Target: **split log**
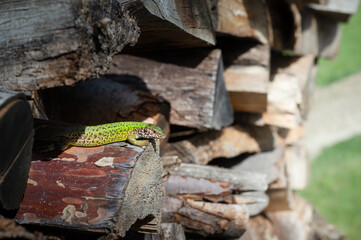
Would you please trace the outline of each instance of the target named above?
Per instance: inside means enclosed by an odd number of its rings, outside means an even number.
[[[102,2],[92,0],[84,2],[61,0],[63,1],[50,3],[42,0],[37,0],[31,3],[26,1],[2,3],[0,12],[5,24],[1,24],[0,29],[2,37],[0,41],[0,73],[1,85],[5,88],[16,90],[35,90],[58,86],[71,85],[79,81],[98,77],[106,72],[114,54],[121,51],[125,45],[133,45],[138,41],[137,48],[155,49],[160,47],[191,47],[209,45],[214,45],[215,41],[210,17],[207,6],[204,2],[191,2],[182,0],[164,1],[166,0],[146,1],[139,0],[114,1],[110,0]]]
[[[272,48],[278,51],[289,50],[293,50],[295,43],[302,31],[301,19],[301,15],[298,9],[297,5],[295,1],[281,0],[266,0],[270,15],[270,22],[273,34],[273,40],[271,43]]]
[[[220,50],[201,49],[191,49],[193,50],[172,51],[144,54],[136,56],[121,54],[114,57],[112,65],[108,73],[107,77],[120,82],[129,82],[154,94],[158,94],[172,104],[171,107],[170,123],[183,126],[198,128],[204,128],[219,129],[232,123],[233,119],[232,109],[224,83],[222,58]]]
[[[135,44],[139,36],[139,29],[134,18],[130,16],[123,3],[116,1],[101,2],[97,1],[64,1],[50,2],[41,0],[31,1],[22,1],[1,3],[0,12],[4,24],[0,24],[0,31],[2,36],[0,40],[0,79],[2,87],[15,90],[36,90],[41,88],[72,84],[78,81],[96,77],[104,73],[110,63],[112,54],[120,51],[126,44]]]
[[[313,210],[312,205],[297,195],[294,196],[295,208],[290,211],[283,211],[267,212],[267,216],[270,220],[277,235],[280,240],[292,239],[297,240],[304,240],[309,239],[308,236],[310,232],[310,224],[312,220],[312,214]]]
[[[315,79],[317,71],[317,67],[315,64],[315,57],[311,55],[307,55],[299,57],[284,56],[280,54],[272,54],[272,69],[275,75],[275,76],[281,72],[286,73],[297,78],[299,87],[301,92],[301,100],[299,104],[299,108],[304,120],[306,118],[309,108],[310,101],[312,94],[314,86]]]
[[[328,0],[328,3],[323,5],[315,3],[309,5],[311,8],[324,15],[326,15],[331,18],[338,22],[348,22],[350,17],[357,12],[360,2],[359,0]]]
[[[291,51],[299,55],[304,55],[309,54],[320,57],[334,59],[338,52],[341,36],[340,28],[334,20],[328,17],[318,13],[307,7],[299,9],[295,1],[279,0],[275,0],[271,1],[267,1],[270,11],[274,39],[271,45],[273,49],[280,51],[287,50]]]
[[[260,215],[249,219],[246,229],[246,230],[245,234],[240,237],[239,240],[279,240],[274,230],[271,222],[266,218]]]
[[[243,127],[240,125],[233,126],[224,128],[220,131],[210,131],[199,133],[185,140],[169,143],[166,147],[165,155],[170,156],[176,155],[186,163],[191,163],[202,164],[204,165],[217,158],[232,158],[244,153],[248,153],[264,151],[273,149],[275,140],[273,130],[267,126],[261,127],[251,126]]]
[[[293,49],[296,54],[301,55],[309,54],[320,57],[331,59],[335,59],[338,53],[341,40],[341,30],[336,21],[328,17],[314,11],[306,7],[301,13],[302,23],[302,33],[298,36]]]
[[[114,144],[97,147],[87,148],[72,147],[61,153],[54,152],[33,155],[26,193],[15,218],[18,223],[54,227],[68,230],[107,233],[117,236],[124,236],[127,231],[136,222],[137,230],[144,232],[158,232],[159,228],[163,194],[163,188],[161,179],[162,167],[158,154],[158,147],[153,140],[147,147],[140,147],[129,145],[121,147]]]
[[[300,87],[298,81],[296,77],[282,71],[278,71],[277,73],[273,75],[273,80],[269,86],[268,99],[267,112],[263,113],[262,117],[265,123],[267,124],[284,128],[294,128],[299,126],[302,122],[298,106],[302,101],[302,97]]]
[[[273,150],[261,152],[250,156],[244,159],[240,162],[233,165],[231,169],[242,171],[249,171],[254,172],[261,173],[266,175],[268,184],[272,183],[279,179],[280,171],[282,171],[280,162],[284,153],[285,147],[278,147]]]
[[[270,75],[270,50],[269,46],[257,44],[248,44],[232,41],[224,41],[219,41],[218,45],[222,50],[225,69],[224,73],[227,91],[229,92],[230,98],[234,111],[240,111],[261,113],[267,111],[267,94]]]
[[[215,167],[190,164],[181,164],[177,170],[173,171],[166,182],[164,183],[166,194],[165,202],[163,208],[163,220],[181,223],[185,228],[186,232],[206,236],[238,237],[243,233],[250,211],[254,214],[258,214],[268,203],[265,197],[261,192],[266,190],[267,186],[266,180],[264,175],[255,173],[225,169]],[[263,202],[263,208],[259,209]]]
[[[269,14],[268,9],[264,1],[260,0],[230,0],[206,0],[211,14],[212,22],[216,32],[221,35],[229,35],[241,38],[252,38],[266,45],[272,37],[273,37],[269,22]]]
[[[28,104],[24,95],[16,92],[1,90],[0,93],[0,174],[0,209],[11,210],[18,208],[24,194],[30,166],[33,141],[33,119],[30,106]]]
[[[215,35],[213,31],[212,23],[206,3],[202,1],[170,0],[158,0],[152,1],[138,0],[136,1],[129,1],[132,3],[129,8],[132,16],[134,16],[140,29],[141,33],[138,41],[134,48],[127,48],[126,51],[152,50],[156,50],[168,48],[182,48],[215,45]]]
[[[274,211],[290,210],[294,208],[293,196],[293,192],[291,188],[290,187],[289,180],[287,174],[287,169],[285,156],[284,153],[280,161],[278,162],[279,166],[279,172],[277,180],[269,185],[269,190],[268,188],[267,194],[269,198],[269,204],[266,209],[267,212]]]
[[[284,156],[286,163],[286,167],[287,175],[290,186],[291,189],[300,190],[304,189],[310,181],[310,160],[308,156],[305,148],[301,145],[295,145],[291,146],[288,146],[285,151]]]

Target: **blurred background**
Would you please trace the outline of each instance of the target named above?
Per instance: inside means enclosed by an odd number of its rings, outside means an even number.
[[[361,50],[361,13],[360,5],[357,13],[351,17],[349,23],[341,24],[342,32],[342,39],[338,58],[332,61],[323,59],[319,59],[319,69],[316,82],[316,89],[314,93],[312,105],[306,124],[307,135],[305,143],[310,153],[312,161],[312,171],[311,182],[305,190],[299,191],[301,195],[314,204],[316,209],[328,220],[342,230],[348,239],[360,239],[361,233],[361,189],[360,185],[361,175]]]

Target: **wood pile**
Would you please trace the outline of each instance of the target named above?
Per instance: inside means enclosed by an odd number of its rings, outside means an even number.
[[[78,235],[92,239],[198,239],[203,238],[257,240],[262,239],[330,239],[327,234],[329,229],[342,240],[342,234],[323,220],[313,209],[312,205],[293,192],[306,187],[309,181],[310,165],[306,150],[299,142],[305,136],[303,125],[308,113],[316,74],[318,57],[335,58],[339,47],[341,33],[337,22],[347,20],[356,10],[359,0],[348,0],[343,9],[334,8],[338,0],[217,0],[195,1],[174,0],[90,1],[67,1],[47,2],[36,0],[1,3],[0,48],[0,83],[4,93],[0,92],[0,127],[20,136],[15,142],[7,140],[1,130],[1,140],[8,145],[1,144],[0,158],[8,164],[1,168],[0,189],[1,214],[22,225],[4,229],[4,236],[16,236],[38,239],[40,235],[32,234],[33,230],[70,239]],[[63,151],[40,152],[36,134],[46,126],[52,128],[67,127],[69,123],[93,125],[118,121],[141,121],[156,124],[166,132],[167,137],[160,141],[151,141],[145,148],[123,143],[88,148],[73,147]],[[19,108],[28,99],[35,121],[32,129],[32,116]],[[31,155],[27,149],[31,148],[34,128],[36,141]],[[17,119],[19,127],[9,123],[8,116]],[[4,156],[7,149],[11,149],[14,154]]]

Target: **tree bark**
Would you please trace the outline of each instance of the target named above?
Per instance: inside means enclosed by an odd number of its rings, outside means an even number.
[[[122,2],[109,0],[105,2],[93,1],[64,1],[50,2],[42,0],[31,1],[24,1],[1,3],[0,13],[5,23],[0,25],[1,36],[0,41],[0,80],[3,87],[9,89],[27,91],[56,86],[67,85],[90,78],[97,77],[105,72],[111,61],[111,56],[122,49],[126,44],[135,44],[139,36],[139,29],[134,19],[125,8],[129,1]]]

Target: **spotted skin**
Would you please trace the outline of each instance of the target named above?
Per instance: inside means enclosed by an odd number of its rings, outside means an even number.
[[[59,131],[52,136],[52,139],[55,143],[52,148],[64,150],[71,146],[90,147],[99,146],[111,143],[127,141],[136,146],[144,146],[148,144],[148,141],[144,140],[137,140],[138,138],[151,139],[161,139],[165,137],[165,133],[157,126],[152,124],[139,122],[117,122],[107,124],[92,126],[86,126],[78,124],[77,125],[69,126]]]

